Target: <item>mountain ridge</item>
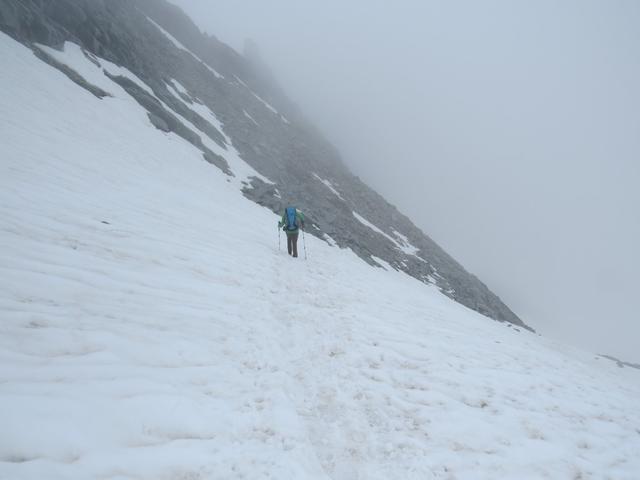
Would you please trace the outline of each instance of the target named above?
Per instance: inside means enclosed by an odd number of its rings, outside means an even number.
[[[435,284],[445,295],[491,318],[531,329],[475,276],[471,274],[391,204],[349,171],[337,151],[312,125],[265,72],[259,72],[251,62],[212,36],[203,34],[180,8],[163,0],[108,1],[64,0],[49,2],[42,0],[9,0],[0,5],[0,28],[30,48],[80,85],[98,95],[103,94],[62,68],[35,44],[42,44],[59,48],[66,41],[74,41],[89,55],[93,54],[126,68],[152,89],[148,92],[123,76],[109,76],[128,91],[148,113],[150,121],[156,128],[177,134],[199,148],[205,160],[233,176],[226,159],[229,149],[237,150],[239,156],[260,174],[243,178],[242,189],[245,196],[277,213],[285,203],[296,203],[310,219],[308,232],[342,248],[349,248],[371,266],[401,270],[425,283]],[[217,125],[193,110],[198,103],[207,106],[221,122]],[[184,87],[184,92],[177,91],[172,79]],[[200,132],[216,143],[212,145]]]
[[[639,371],[504,323],[494,322],[395,268],[372,268],[352,252],[307,234],[308,261],[290,258],[274,237],[278,215],[248,199],[240,189],[251,176],[271,182],[241,159],[216,115],[175,78],[166,78],[168,93],[221,134],[225,149],[154,94],[150,86],[134,73],[67,40],[58,50],[42,44],[32,46],[52,58],[46,64],[29,48],[0,31],[0,55],[11,68],[0,69],[0,145],[0,311],[2,315],[0,345],[0,478],[27,480],[55,479],[208,480],[255,479],[328,480],[447,480],[636,478],[640,465]],[[183,137],[151,125],[149,113],[126,89],[144,92],[152,107],[169,111],[208,148],[223,155],[230,173],[207,163],[200,147]],[[54,64],[63,65],[108,95],[101,98],[78,85]],[[392,244],[403,239],[383,231],[363,217],[354,220]],[[314,179],[327,193],[338,198],[332,183]]]

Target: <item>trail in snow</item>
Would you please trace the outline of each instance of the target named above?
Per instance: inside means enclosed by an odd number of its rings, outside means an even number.
[[[200,152],[181,138],[155,130],[138,104],[113,82],[104,84],[114,96],[99,100],[1,33],[0,54],[12,68],[0,71],[1,111],[0,238],[0,478],[14,479],[335,479],[635,479],[640,468],[639,376],[586,353],[498,324],[449,300],[437,291],[403,274],[370,267],[350,253],[307,235],[308,261],[292,259],[277,249],[276,215],[242,197],[236,184],[201,159]]]

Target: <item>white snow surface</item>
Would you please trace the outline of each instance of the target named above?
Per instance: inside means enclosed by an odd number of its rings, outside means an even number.
[[[202,117],[215,127],[221,133],[228,148],[222,148],[207,135],[178,113],[173,111],[191,130],[198,134],[205,145],[211,150],[225,159],[239,182],[247,182],[251,177],[255,177],[259,178],[266,183],[273,184],[272,181],[255,170],[242,159],[239,152],[233,145],[232,139],[224,133],[224,128],[223,124],[211,110],[198,99],[193,97],[187,90],[187,89],[176,80],[172,78],[169,91],[188,108]],[[181,92],[190,98],[194,98],[193,103],[187,102],[176,93]],[[171,110],[169,106],[161,102],[167,110]]]
[[[114,83],[87,68],[86,75],[115,95],[99,100],[4,34],[0,34],[0,56],[8,67],[0,70],[0,313],[0,479],[200,479],[376,480],[381,479],[638,479],[640,470],[640,388],[637,372],[524,331],[509,328],[469,310],[407,275],[368,266],[349,250],[332,247],[308,234],[304,240],[309,260],[293,259],[278,249],[277,216],[245,198],[227,176],[203,160],[199,151],[181,138],[152,128],[144,111]]]
[[[399,232],[394,230],[394,235],[400,240],[395,243],[399,243],[399,247],[405,254],[410,255],[417,256],[419,249],[410,243],[406,236]]]
[[[103,70],[114,76],[122,76],[129,79],[149,94],[155,97],[153,90],[142,80],[126,68],[114,64],[106,60],[93,56],[100,66],[96,65],[87,58],[83,52],[81,47],[71,42],[65,42],[62,51],[43,45],[36,44],[36,46],[59,62],[68,66],[90,83],[101,88],[111,95],[114,95],[114,91],[121,92],[126,92],[121,87],[104,75]]]
[[[177,92],[184,94],[190,98],[194,98],[183,85],[175,79],[171,79],[168,90],[187,107],[212,124],[221,133],[228,148],[223,148],[178,112],[174,110],[155,95],[152,89],[142,80],[127,69],[116,65],[104,59],[95,57],[101,67],[97,66],[85,56],[80,46],[70,42],[65,42],[63,50],[58,50],[38,44],[39,48],[78,73],[89,82],[103,89],[113,96],[128,102],[133,101],[124,89],[104,75],[103,69],[113,75],[118,75],[127,77],[159,101],[164,108],[172,113],[188,128],[200,137],[205,146],[225,159],[234,175],[233,182],[240,185],[246,184],[251,177],[256,177],[267,183],[274,184],[271,180],[262,175],[245,162],[233,145],[232,140],[224,133],[223,124],[211,110],[196,98],[192,103],[187,103]]]
[[[178,81],[174,79],[170,79],[171,83],[170,87],[171,87],[176,91],[191,98],[191,96],[187,89]]]

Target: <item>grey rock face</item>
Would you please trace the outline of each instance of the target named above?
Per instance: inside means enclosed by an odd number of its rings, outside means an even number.
[[[45,52],[38,48],[34,48],[33,53],[39,58],[50,65],[64,73],[68,78],[97,97],[102,98],[106,96],[110,96],[110,94],[96,86],[91,84],[76,72],[67,66],[59,62]]]
[[[150,121],[156,128],[166,133],[170,132],[171,131],[167,123],[160,117],[151,112],[148,112],[147,114]]]
[[[200,137],[204,134],[224,149],[229,149],[228,138],[248,164],[272,181],[274,186],[254,177],[242,192],[249,198],[279,214],[287,203],[293,203],[306,213],[309,232],[344,249],[350,248],[367,263],[379,267],[376,258],[426,283],[433,283],[445,294],[464,305],[492,318],[529,328],[495,295],[479,280],[468,272],[408,219],[346,168],[336,150],[309,122],[279,88],[259,56],[257,46],[251,45],[245,58],[213,37],[203,34],[181,10],[163,0],[1,0],[0,5],[0,29],[36,51],[35,42],[59,48],[67,40],[81,46],[92,61],[98,61],[93,55],[129,69],[152,89],[153,96],[126,77],[108,76],[123,88],[148,112],[149,120],[156,128],[179,135],[201,150],[205,159],[228,174],[232,174],[225,159],[207,148]],[[65,66],[42,58],[98,97],[108,95]],[[183,103],[197,102],[208,107],[222,123],[224,132]],[[172,79],[178,81],[188,92],[176,92],[182,101],[170,91]],[[155,24],[167,31],[189,51],[177,47]],[[188,124],[195,125],[201,133],[194,131]],[[361,222],[353,213],[366,220]]]
[[[632,368],[640,370],[640,364],[623,361],[613,356],[603,354],[599,355],[599,356],[615,362],[619,368],[629,367]]]

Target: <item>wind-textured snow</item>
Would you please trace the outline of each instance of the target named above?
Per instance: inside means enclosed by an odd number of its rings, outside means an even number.
[[[305,480],[406,479],[637,479],[640,471],[639,381],[634,371],[488,319],[446,298],[436,289],[395,271],[372,268],[352,254],[311,236],[300,239],[300,251],[307,250],[309,261],[290,258],[278,248],[277,216],[243,197],[236,183],[202,159],[201,152],[179,137],[153,129],[144,111],[121,87],[87,67],[85,75],[114,96],[99,100],[4,34],[0,34],[0,56],[9,68],[0,69],[0,169],[0,479],[286,479]]]

